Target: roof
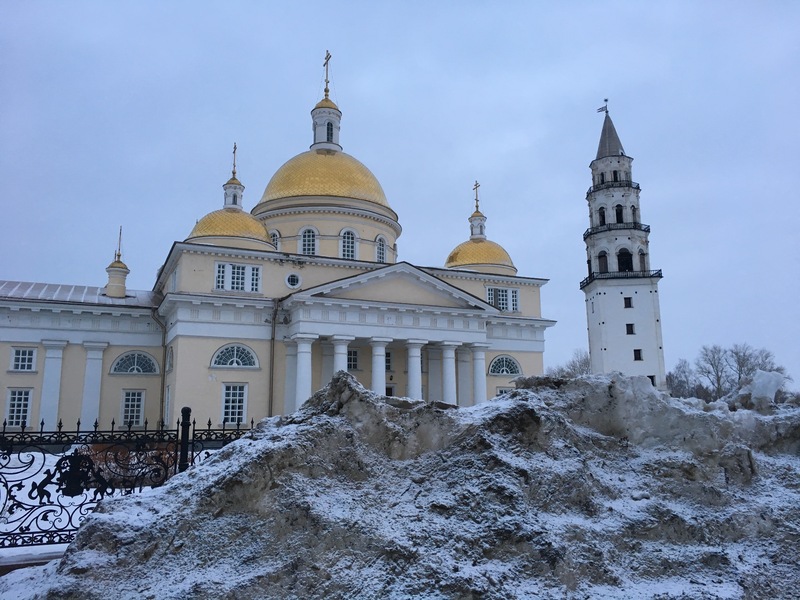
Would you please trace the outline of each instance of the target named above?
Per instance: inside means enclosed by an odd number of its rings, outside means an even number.
[[[597,153],[596,159],[612,156],[626,155],[613,123],[607,111],[606,112]]]
[[[103,294],[105,287],[28,282],[6,281],[0,279],[0,300],[19,300],[33,302],[55,302],[81,304],[130,307],[153,308],[157,306],[160,300],[160,295],[151,291],[133,290],[127,289],[125,298],[112,298]]]

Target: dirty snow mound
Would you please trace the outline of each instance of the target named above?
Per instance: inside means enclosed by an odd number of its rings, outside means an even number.
[[[106,597],[166,599],[367,598],[789,598],[800,586],[796,549],[800,533],[800,409],[773,409],[770,415],[748,410],[730,411],[727,404],[675,400],[653,389],[646,378],[589,377],[575,380],[519,379],[518,389],[486,404],[466,409],[373,395],[343,372],[292,416],[265,419],[251,434],[150,493],[106,501],[87,520],[63,559],[45,566],[16,571],[0,579],[0,598],[93,600]]]

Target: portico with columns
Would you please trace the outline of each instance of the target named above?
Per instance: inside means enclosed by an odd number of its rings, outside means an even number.
[[[287,413],[299,407],[317,387],[325,384],[336,371],[348,370],[373,392],[469,406],[484,401],[495,393],[487,387],[486,353],[506,350],[510,343],[534,353],[543,351],[543,330],[553,322],[541,319],[505,316],[498,308],[412,265],[400,263],[381,269],[299,292],[283,300],[281,307],[289,316],[281,332],[287,345],[286,380],[295,382],[284,389]],[[391,303],[382,299],[388,284],[395,291]],[[432,299],[434,295],[437,303],[419,304],[410,300]]]

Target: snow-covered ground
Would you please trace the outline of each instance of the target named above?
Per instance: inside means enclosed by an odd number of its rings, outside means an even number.
[[[293,415],[265,420],[249,435],[148,494],[103,501],[60,561],[13,572],[0,579],[0,597],[12,599],[177,598],[793,598],[800,586],[797,546],[800,535],[800,409],[752,401],[755,410],[731,410],[732,403],[675,400],[653,389],[646,378],[592,377],[575,380],[520,380],[519,389],[480,406],[465,409],[373,395],[342,372]]]

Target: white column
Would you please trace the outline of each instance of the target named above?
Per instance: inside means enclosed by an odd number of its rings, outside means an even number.
[[[44,421],[46,430],[55,431],[58,424],[58,416],[63,356],[63,350],[69,342],[58,340],[43,340],[42,343],[45,349],[45,356],[41,399],[39,419]]]
[[[462,347],[457,349],[456,354],[457,386],[457,403],[461,406],[470,406],[472,403],[472,373],[470,355],[467,349]]]
[[[285,346],[286,358],[284,382],[284,407],[283,414],[289,414],[295,411],[296,383],[297,361],[297,347],[294,341],[288,340],[284,341]]]
[[[410,339],[406,341],[407,355],[407,387],[406,396],[415,399],[422,399],[422,376],[421,349],[427,342],[426,340]]]
[[[332,344],[326,342],[322,344],[321,352],[322,350],[321,379],[321,385],[327,384],[332,378],[334,372],[333,367],[333,348]]]
[[[428,360],[428,385],[427,394],[425,400],[432,401],[440,401],[442,398],[442,353],[440,347],[427,346]]]
[[[489,344],[472,344],[473,374],[473,403],[478,404],[486,401],[487,397],[486,384],[485,350]]]
[[[294,410],[296,410],[311,396],[312,390],[312,358],[311,353],[313,341],[318,337],[316,334],[296,334],[291,338],[297,343],[297,353],[296,384]]]
[[[456,391],[456,375],[455,352],[456,347],[461,344],[458,342],[442,342],[442,401],[449,404],[457,404]]]
[[[347,358],[348,344],[356,338],[349,336],[333,336],[332,338],[334,351],[333,362],[333,372],[336,373],[340,371],[347,371]]]
[[[108,346],[107,342],[87,342],[82,343],[86,351],[86,361],[84,377],[83,393],[80,418],[82,430],[92,429],[95,421],[99,418],[101,391],[103,351]]]
[[[370,339],[370,343],[372,350],[372,363],[371,390],[376,393],[383,395],[386,393],[386,372],[385,349],[387,344],[392,341],[392,338],[385,338],[375,337]]]

